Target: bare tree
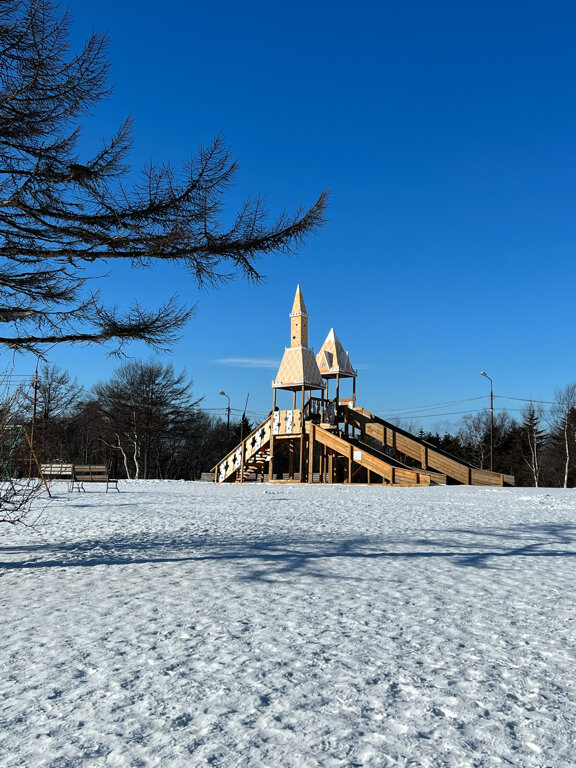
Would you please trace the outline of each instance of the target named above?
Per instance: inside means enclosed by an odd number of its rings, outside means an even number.
[[[18,402],[20,395],[19,389],[11,390],[5,376],[0,384],[0,523],[27,525],[33,525],[39,515],[34,516],[32,512],[33,506],[43,489],[41,481],[36,478],[25,478],[23,470],[28,446],[22,425],[18,423]]]
[[[563,487],[568,487],[569,473],[571,468],[572,456],[572,444],[576,438],[576,383],[567,386],[563,389],[557,389],[555,393],[555,403],[551,409],[550,425],[554,436],[561,441],[563,450]]]
[[[169,463],[175,435],[192,419],[199,401],[192,397],[191,382],[183,372],[176,375],[172,364],[165,365],[156,361],[131,361],[119,367],[110,381],[96,385],[93,390],[107,428],[106,444],[121,453],[127,476],[134,479],[165,476],[165,466]]]
[[[21,398],[22,406],[28,414],[32,414],[31,434],[35,448],[45,460],[53,460],[61,456],[65,434],[66,417],[73,412],[80,402],[82,387],[68,373],[57,366],[44,363],[35,374],[31,388],[23,390]]]
[[[491,421],[490,411],[486,409],[477,413],[465,415],[462,421],[462,425],[456,437],[463,455],[473,464],[485,470],[490,454],[490,443]],[[494,466],[496,471],[504,471],[512,473],[509,463],[509,453],[511,437],[516,424],[506,411],[502,411],[494,415],[493,445],[494,449]]]
[[[15,478],[11,477],[2,481],[0,488],[0,524],[5,523],[33,527],[40,516],[40,510],[35,516],[32,510],[35,502],[44,490],[41,481],[36,478]]]
[[[59,17],[51,0],[0,0],[0,321],[6,328],[0,339],[6,347],[37,352],[47,343],[101,343],[115,339],[117,352],[127,340],[140,339],[159,349],[168,347],[193,311],[180,305],[174,296],[158,309],[148,310],[136,303],[125,312],[105,306],[97,292],[89,289],[90,265],[107,265],[120,259],[142,268],[161,262],[171,262],[186,268],[196,286],[221,284],[239,272],[251,280],[261,278],[255,264],[263,254],[292,251],[323,222],[326,196],[324,192],[313,206],[269,224],[262,198],[249,199],[236,213],[229,228],[221,228],[224,194],[233,182],[237,168],[221,137],[199,150],[179,173],[165,163],[148,166],[136,184],[128,183],[132,128],[130,119],[90,157],[81,156],[78,147],[80,132],[79,123],[107,93],[107,40],[100,32],[92,35],[78,54],[69,54],[69,14]]]

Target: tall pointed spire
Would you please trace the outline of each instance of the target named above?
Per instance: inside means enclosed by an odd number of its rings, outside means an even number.
[[[308,315],[306,307],[304,301],[301,289],[299,284],[298,284],[291,313],[291,315]]]
[[[297,287],[292,310],[290,315],[291,319],[291,347],[308,347],[308,314],[301,290],[299,284]]]
[[[320,373],[313,350],[308,347],[308,315],[301,290],[298,284],[291,314],[291,346],[286,349],[279,369],[276,378],[273,383],[273,388],[298,390],[302,387],[308,390],[313,389],[324,389],[325,385]]]

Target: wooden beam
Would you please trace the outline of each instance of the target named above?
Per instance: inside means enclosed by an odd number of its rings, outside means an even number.
[[[352,465],[353,449],[354,451],[353,446],[350,446],[348,460],[348,475],[347,480],[348,484],[352,484]]]
[[[301,428],[300,445],[299,468],[299,481],[301,484],[303,480],[304,450],[305,434],[304,413],[305,397],[305,386],[302,384],[301,393],[302,424]]]
[[[308,483],[313,483],[313,463],[314,453],[315,431],[316,427],[312,422],[310,425],[310,431],[308,435],[308,469]]]
[[[274,443],[274,417],[276,405],[276,390],[274,387],[273,392],[273,403],[272,408],[270,428],[269,457],[269,466],[268,470],[269,478],[270,483],[273,479],[273,475],[274,453],[275,448]]]

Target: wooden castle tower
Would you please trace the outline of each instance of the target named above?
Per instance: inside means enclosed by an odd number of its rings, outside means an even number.
[[[213,468],[216,483],[254,480],[295,483],[359,483],[395,486],[425,486],[440,484],[514,485],[514,477],[478,469],[365,410],[356,404],[356,386],[357,372],[352,366],[348,355],[332,327],[317,356],[308,345],[308,314],[301,289],[298,284],[290,316],[290,346],[285,349],[276,377],[272,383],[273,396],[271,413],[261,424]],[[348,378],[352,383],[352,392],[341,398],[341,383]],[[278,401],[288,393],[290,401],[281,409]],[[329,391],[332,380],[336,388],[335,396],[331,398]]]

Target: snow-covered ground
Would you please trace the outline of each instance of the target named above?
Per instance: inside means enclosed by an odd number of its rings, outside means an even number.
[[[0,532],[1,615],[0,630],[0,765],[4,768],[95,766],[197,766],[289,768],[373,766],[515,766],[563,768],[576,765],[576,560],[576,491],[464,488],[403,489],[250,485],[216,487],[206,483],[121,482],[121,494],[90,485],[87,493],[70,495],[61,483],[36,532],[3,526]]]

